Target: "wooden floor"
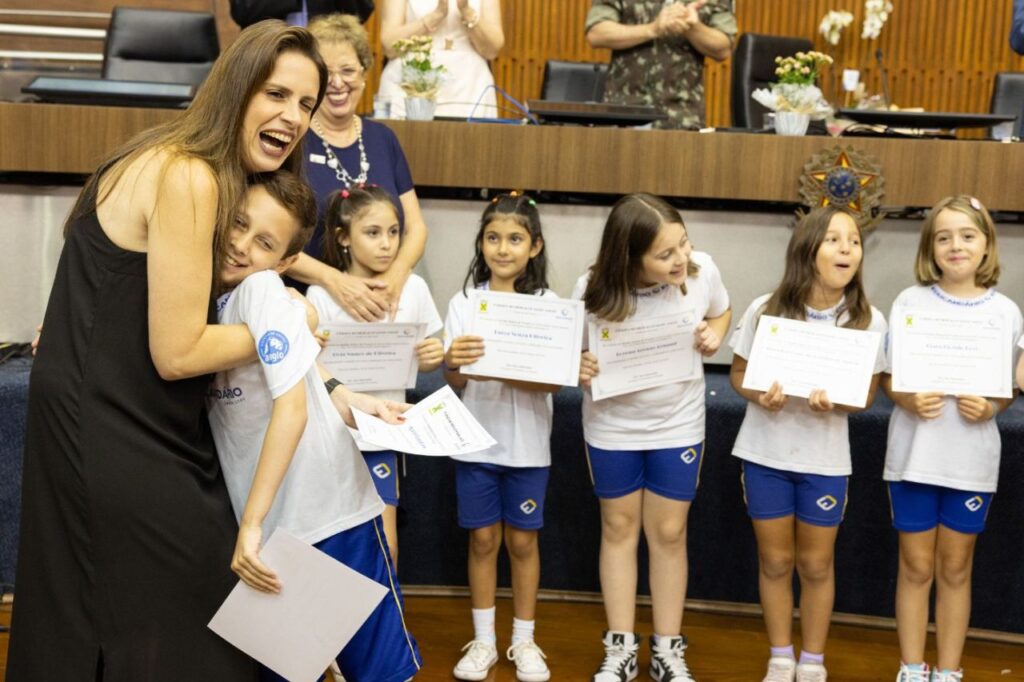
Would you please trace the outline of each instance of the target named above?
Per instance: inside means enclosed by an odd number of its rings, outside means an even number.
[[[684,630],[691,642],[686,657],[698,682],[758,682],[763,675],[767,646],[760,619],[688,612]],[[542,601],[538,607],[537,641],[547,653],[553,681],[588,681],[603,653],[599,641],[603,627],[603,611],[601,605]],[[426,663],[416,682],[448,681],[462,645],[472,636],[468,598],[407,597],[407,623],[419,642]],[[833,626],[829,642],[826,661],[831,682],[893,681],[898,660],[895,632],[848,626]],[[966,682],[1024,681],[1024,646],[972,641],[968,641],[964,662]],[[511,603],[500,598],[497,609],[499,645],[507,646],[511,627]],[[488,682],[514,682],[514,667],[503,659],[487,678]],[[640,608],[638,629],[643,636],[650,634],[650,608]],[[0,632],[0,675],[5,674],[8,634]],[[641,680],[649,680],[646,673],[648,650],[645,643],[641,650]],[[0,606],[0,625],[10,622],[10,605]]]

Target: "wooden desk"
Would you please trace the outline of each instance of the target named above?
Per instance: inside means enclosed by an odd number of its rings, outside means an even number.
[[[701,134],[692,132],[573,127],[523,126],[436,121],[432,122],[387,121],[399,138],[418,186],[484,187],[619,194],[642,190],[666,196],[762,201],[798,202],[798,174],[814,154],[839,144],[866,152],[881,164],[885,180],[884,206],[928,206],[947,194],[972,193],[993,209],[1024,212],[1024,145],[983,141],[800,137],[730,133]],[[117,144],[139,131],[181,113],[173,110],[0,103],[0,172],[87,173]]]

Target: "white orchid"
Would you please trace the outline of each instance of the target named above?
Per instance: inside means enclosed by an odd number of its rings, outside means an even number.
[[[847,11],[839,11],[831,10],[824,15],[819,27],[819,31],[830,45],[837,46],[840,40],[842,31],[852,23],[854,19],[853,14]]]
[[[889,16],[894,11],[894,6],[890,0],[865,0],[865,16],[863,24],[862,35],[862,39],[877,39],[880,33]]]

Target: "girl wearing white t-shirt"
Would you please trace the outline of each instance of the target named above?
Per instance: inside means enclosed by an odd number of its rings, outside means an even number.
[[[498,660],[494,622],[498,555],[503,539],[510,558],[514,612],[512,642],[505,655],[516,665],[518,681],[543,682],[551,677],[541,649],[534,643],[534,622],[540,567],[537,531],[543,526],[543,509],[551,461],[550,444],[553,410],[551,394],[560,388],[554,385],[474,376],[460,372],[458,368],[476,361],[486,353],[482,337],[464,334],[470,313],[465,287],[451,299],[445,323],[445,378],[453,388],[462,390],[463,403],[498,443],[485,451],[455,457],[457,501],[459,524],[470,531],[468,570],[475,634],[454,670],[455,679],[483,681]],[[475,254],[465,281],[477,288],[532,296],[557,297],[547,289],[545,252],[539,214],[533,199],[515,192],[496,197],[484,211],[475,242]]]
[[[375,278],[388,270],[398,253],[401,237],[397,211],[391,197],[385,189],[372,185],[363,185],[332,193],[327,205],[323,248],[324,262],[344,272],[363,278]],[[438,368],[443,357],[441,340],[430,337],[442,329],[442,322],[425,281],[412,273],[403,287],[396,311],[386,322],[399,323],[424,323],[426,337],[415,346],[419,372],[428,372]],[[397,528],[398,484],[398,452],[383,450],[359,439],[357,434],[356,439],[370,472],[378,493],[385,504],[383,523],[393,563],[397,564],[398,546]],[[326,290],[318,286],[310,286],[306,297],[316,309],[321,323],[354,323],[363,321],[349,315]],[[397,389],[369,393],[374,396],[405,403],[405,390]]]
[[[698,356],[695,378],[595,401],[588,389],[583,392],[583,425],[589,465],[601,512],[600,576],[608,626],[603,639],[605,656],[593,678],[594,682],[623,682],[636,678],[639,637],[635,633],[638,541],[642,528],[649,548],[649,577],[655,634],[651,641],[651,678],[666,682],[691,681],[683,655],[688,642],[681,632],[687,577],[686,528],[688,512],[696,493],[703,450],[705,415],[703,370]],[[591,323],[655,320],[688,320],[694,329],[692,342],[696,352],[709,357],[716,352],[730,325],[731,307],[717,267],[706,253],[694,252],[680,213],[661,198],[642,193],[624,196],[613,207],[606,223],[596,263],[577,282],[572,298],[583,299]],[[586,388],[600,372],[596,355],[586,350],[581,359],[580,382]]]
[[[970,613],[972,562],[977,536],[983,529],[997,483],[1002,442],[994,419],[1013,399],[966,395],[945,395],[941,392],[900,393],[892,391],[888,373],[882,383],[896,405],[890,420],[884,476],[889,486],[894,526],[899,533],[899,564],[896,594],[896,615],[901,655],[898,682],[957,682],[963,678],[960,664]],[[944,198],[932,208],[922,228],[915,268],[916,285],[901,292],[893,304],[889,325],[912,323],[913,311],[926,311],[952,317],[962,314],[986,315],[1001,319],[1016,340],[1021,335],[1022,317],[1017,305],[993,289],[1000,271],[994,225],[989,213],[975,197],[957,196]],[[936,586],[937,665],[930,675],[924,657],[929,617],[929,598],[933,581]]]
[[[743,460],[743,485],[749,514],[753,524],[759,552],[759,588],[771,654],[764,682],[825,682],[824,653],[834,598],[834,544],[845,508],[848,477],[851,471],[847,413],[858,409],[833,403],[823,389],[815,389],[806,400],[787,396],[777,381],[765,392],[742,388],[743,381],[760,315],[789,318],[819,324],[885,333],[885,317],[868,303],[862,287],[862,238],[859,226],[847,212],[834,207],[816,208],[801,218],[788,243],[783,279],[772,294],[759,297],[748,307],[729,343],[735,352],[730,375],[732,387],[749,402],[732,454]],[[792,646],[793,574],[794,565],[800,578],[801,655],[798,662]],[[881,338],[866,405],[871,405],[885,361]]]

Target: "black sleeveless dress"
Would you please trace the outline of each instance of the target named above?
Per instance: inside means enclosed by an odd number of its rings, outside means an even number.
[[[64,681],[252,681],[257,677],[254,663],[205,627],[236,581],[229,568],[237,531],[203,405],[208,377],[169,382],[160,379],[149,352],[146,254],[122,250],[106,237],[94,212],[75,220],[68,233],[45,316],[44,331],[31,375],[23,480],[23,499],[14,609],[7,672],[7,682]]]

